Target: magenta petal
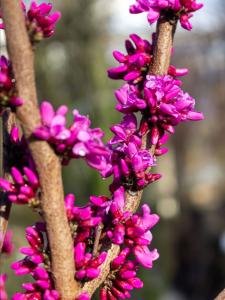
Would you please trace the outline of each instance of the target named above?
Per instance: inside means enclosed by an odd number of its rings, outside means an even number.
[[[42,127],[38,127],[40,128],[36,128],[33,133],[35,137],[41,140],[48,140],[50,136],[50,134],[49,132],[46,128]]]
[[[157,259],[158,259],[159,255],[156,249],[152,251],[151,252],[147,246],[135,246],[133,251],[136,258],[139,263],[143,266],[147,268],[152,268],[153,266],[153,261]]]
[[[87,268],[86,273],[86,275],[89,279],[93,279],[98,277],[100,273],[100,269],[92,268]]]
[[[84,258],[85,251],[86,247],[85,243],[81,243],[81,242],[77,244],[74,249],[74,254],[76,267],[79,268],[82,266]]]
[[[21,173],[16,167],[12,167],[11,172],[13,178],[15,182],[19,184],[19,185],[23,185],[24,184],[24,180],[23,177]]]
[[[42,103],[40,107],[40,111],[42,119],[44,125],[50,126],[53,118],[55,115],[55,113],[53,107],[49,102],[46,101],[42,102]]]
[[[150,8],[149,11],[148,16],[148,20],[150,24],[151,24],[155,23],[158,19],[160,15],[160,13],[159,9],[154,9]]]

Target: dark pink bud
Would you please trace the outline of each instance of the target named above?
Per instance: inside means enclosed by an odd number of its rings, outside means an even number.
[[[108,300],[107,293],[107,289],[106,291],[103,287],[100,291],[100,300]]]
[[[92,268],[87,268],[86,272],[86,276],[90,279],[93,279],[98,277],[100,273],[101,270],[100,269]]]
[[[121,63],[125,62],[126,60],[125,54],[124,56],[121,52],[117,51],[113,51],[113,55],[115,59]]]
[[[37,188],[39,186],[39,182],[37,177],[35,173],[30,169],[28,167],[24,167],[23,170],[26,176],[28,181],[33,187]]]
[[[4,191],[8,192],[13,191],[13,185],[9,182],[6,180],[2,178],[0,178],[0,186]]]
[[[17,143],[19,139],[19,128],[14,125],[12,128],[11,132],[10,133],[10,139],[13,143]]]
[[[132,278],[128,279],[128,281],[133,287],[138,289],[143,287],[143,283],[139,278],[135,277],[136,278]]]
[[[131,290],[133,289],[133,285],[129,284],[127,281],[117,280],[115,281],[116,285],[119,285],[117,286],[123,290]]]
[[[134,271],[123,271],[123,270],[119,272],[120,275],[122,279],[126,279],[126,280],[130,278],[132,278],[136,276],[136,272]]]
[[[36,284],[41,288],[45,290],[49,288],[50,287],[50,283],[48,281],[42,280],[36,280]]]
[[[76,276],[75,274],[77,280],[83,280],[85,278],[86,274],[86,270],[80,270],[76,272]]]

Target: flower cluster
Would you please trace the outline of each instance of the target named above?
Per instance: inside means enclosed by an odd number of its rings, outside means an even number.
[[[126,114],[123,119],[121,123],[111,127],[111,131],[116,135],[108,142],[112,149],[111,162],[111,166],[103,176],[107,177],[113,173],[114,179],[113,183],[111,186],[112,191],[119,187],[121,183],[129,189],[132,190],[137,190],[142,189],[150,183],[160,178],[160,174],[154,174],[150,173],[150,170],[156,163],[155,157],[147,150],[142,148],[142,137],[137,127],[137,120],[135,114]]]
[[[68,129],[66,126],[66,116],[68,109],[65,105],[59,107],[57,111],[55,111],[50,103],[45,101],[41,105],[40,109],[42,120],[42,125],[37,128],[34,132],[35,137],[47,141],[52,145],[58,155],[59,154],[62,158],[62,163],[67,165],[71,158],[85,158],[88,165],[100,171],[106,170],[108,163],[108,159],[110,155],[109,149],[105,147],[104,143],[101,141],[104,134],[102,130],[98,128],[91,129],[90,127],[91,123],[88,117],[79,114],[77,110],[72,111],[74,116],[73,123]]]
[[[122,217],[113,220],[113,225],[107,233],[108,237],[110,237],[114,244],[125,245],[130,248],[136,259],[141,265],[147,268],[152,268],[152,262],[158,258],[157,250],[150,251],[147,246],[151,244],[152,239],[152,235],[150,229],[155,226],[159,219],[157,215],[150,213],[150,209],[148,205],[142,205],[142,215],[138,214],[135,214],[131,216],[124,214],[120,212]]]
[[[0,187],[3,191],[7,193],[8,199],[12,202],[18,204],[28,204],[28,203],[34,207],[38,205],[39,203],[38,199],[36,199],[36,195],[39,188],[39,181],[37,176],[33,170],[27,167],[23,167],[23,170],[21,171],[15,167],[12,167],[11,172],[12,182],[2,178],[0,178]]]
[[[27,29],[30,36],[30,38],[33,43],[38,42],[44,38],[46,38],[50,37],[54,34],[57,21],[61,18],[61,13],[57,11],[58,12],[51,13],[52,8],[52,4],[50,3],[42,3],[38,5],[36,0],[32,0],[30,7],[26,12],[26,6],[23,4],[26,21]]]
[[[110,190],[115,190],[118,186],[122,185],[131,190],[137,190],[142,189],[149,184],[160,178],[161,174],[154,174],[150,173],[150,169],[156,165],[156,156],[162,155],[167,153],[167,149],[162,147],[168,139],[166,132],[174,133],[174,127],[181,122],[188,121],[196,121],[204,119],[202,114],[194,110],[195,104],[195,100],[181,89],[181,81],[176,79],[177,76],[183,76],[188,73],[188,69],[177,69],[171,65],[168,70],[168,75],[160,76],[148,75],[150,65],[147,66],[147,60],[143,70],[136,62],[130,65],[129,60],[133,62],[132,56],[143,55],[136,50],[139,49],[145,49],[146,42],[136,35],[131,35],[133,41],[135,42],[136,48],[131,48],[132,44],[127,42],[127,49],[133,49],[128,52],[128,56],[124,56],[116,50],[113,55],[123,64],[119,67],[113,68],[108,71],[109,76],[114,79],[123,79],[128,82],[116,91],[115,95],[118,102],[116,109],[125,115],[122,121],[118,124],[111,127],[114,137],[108,142],[111,150],[111,164],[108,164],[108,168],[102,174],[104,178],[114,174],[114,180]],[[143,143],[143,136],[148,135],[149,139],[145,143],[154,146],[154,151],[147,151]],[[143,115],[139,126],[135,114],[139,112]],[[136,74],[137,77],[130,77],[130,74]],[[149,57],[151,62],[151,55],[149,51]]]
[[[81,281],[84,280],[91,280],[98,277],[101,271],[99,267],[103,264],[106,258],[107,254],[106,252],[102,252],[98,257],[92,257],[94,256],[90,253],[86,253],[86,244],[81,242],[78,242],[74,249],[74,253],[76,269],[76,279]]]
[[[24,14],[27,30],[32,44],[39,42],[44,38],[46,38],[50,37],[54,34],[55,28],[57,22],[60,18],[61,17],[61,13],[57,11],[58,12],[51,13],[52,8],[52,4],[50,3],[43,3],[39,4],[38,5],[37,0],[32,0],[31,4],[29,9],[26,8],[26,5],[24,1],[21,1],[21,4]],[[4,25],[2,22],[0,25],[0,29],[4,29]]]
[[[15,107],[19,106],[23,104],[23,101],[19,98],[17,97],[15,84],[15,80],[13,75],[11,62],[4,56],[1,56],[0,59],[0,112],[2,111],[4,107]]]
[[[120,63],[120,66],[114,67],[108,69],[108,76],[112,79],[122,79],[134,85],[142,83],[149,71],[150,65],[152,61],[154,41],[155,34],[153,34],[153,41],[152,45],[149,41],[143,39],[139,36],[135,34],[131,34],[130,37],[131,41],[126,39],[125,46],[127,53],[128,54],[124,54],[118,51],[114,51],[113,54],[114,58]],[[178,69],[171,65],[168,70],[168,74],[172,76],[183,76],[187,74],[188,70],[184,68]],[[124,93],[128,86],[128,85],[124,85]],[[132,96],[130,100],[132,102]],[[141,106],[136,108],[142,108]],[[141,103],[138,105],[142,105]]]
[[[126,81],[131,82],[137,83],[143,80],[148,71],[152,58],[153,51],[153,47],[150,42],[141,38],[137,34],[133,34],[129,36],[131,40],[126,40],[125,44],[127,55],[125,55],[118,51],[114,51],[113,54],[114,58],[121,64],[119,67],[115,67],[108,69],[108,74],[110,78],[115,79],[122,79]]]
[[[168,13],[172,14],[174,18],[179,18],[182,27],[187,30],[191,30],[192,26],[189,20],[193,15],[193,13],[203,7],[203,3],[197,3],[196,0],[141,0],[136,0],[136,3],[130,7],[130,11],[132,14],[136,14],[144,12],[148,12],[148,20],[150,24],[155,23],[159,18],[161,13]]]
[[[174,133],[174,127],[182,122],[203,120],[203,114],[194,110],[195,100],[181,89],[181,82],[175,78],[187,74],[187,69],[177,69],[171,65],[164,76],[149,75],[152,61],[156,34],[154,34],[152,43],[132,33],[125,44],[127,55],[114,50],[113,56],[121,65],[108,70],[109,77],[113,79],[122,79],[127,82],[115,92],[117,102],[116,109],[123,114],[123,120],[110,128],[114,135],[105,146],[102,140],[104,133],[100,128],[91,128],[91,123],[88,117],[79,114],[77,110],[73,110],[73,123],[68,127],[66,118],[68,109],[64,104],[55,111],[49,102],[43,102],[40,107],[41,123],[33,132],[33,137],[48,142],[59,156],[64,166],[72,159],[84,158],[89,166],[99,171],[103,177],[113,176],[113,181],[109,188],[111,196],[91,196],[89,202],[83,207],[75,206],[75,197],[71,193],[65,197],[65,208],[73,240],[74,262],[76,269],[74,276],[81,285],[100,276],[102,267],[107,259],[107,250],[114,244],[119,246],[118,256],[111,262],[110,271],[100,290],[100,300],[113,300],[130,298],[130,292],[135,288],[142,288],[143,282],[136,276],[140,266],[150,269],[159,255],[156,249],[150,250],[152,239],[151,229],[159,222],[159,216],[152,213],[148,204],[142,205],[141,212],[134,212],[126,203],[126,197],[128,193],[136,195],[149,184],[160,178],[161,175],[150,172],[157,162],[156,158],[168,151],[163,145],[167,142],[168,134]],[[12,300],[59,300],[60,296],[55,289],[51,268],[51,256],[46,224],[42,222],[26,229],[26,236],[29,246],[21,248],[20,252],[26,256],[11,265],[16,275],[31,275],[34,281],[22,284],[25,293],[16,293]],[[38,206],[40,195],[39,182],[34,163],[24,138],[19,139],[19,129],[14,126],[10,134],[11,146],[9,153],[14,153],[16,159],[12,159],[11,176],[10,180],[0,178],[0,188],[7,193],[8,199],[14,203]],[[187,29],[192,29],[189,20],[193,12],[201,8],[203,4],[197,4],[195,0],[136,0],[136,4],[130,7],[131,13],[148,12],[149,23],[155,22],[161,14],[172,20],[179,18],[182,26]],[[22,2],[27,27],[32,43],[53,35],[57,20],[61,17],[59,12],[51,13],[52,5],[44,3],[38,5],[36,1],[32,1],[30,9],[26,10],[25,6]],[[3,57],[0,62],[0,107],[21,105],[22,101],[16,97],[15,82],[13,78],[11,64]],[[4,292],[5,275],[0,278],[0,298],[6,299]],[[76,300],[90,300],[88,293],[82,293]],[[11,252],[9,235],[6,240],[5,251]]]
[[[48,270],[50,266],[49,245],[44,242],[47,238],[45,224],[43,223],[36,223],[35,226],[26,228],[26,238],[29,244],[29,247],[24,247],[20,249],[21,253],[27,255],[23,259],[12,264],[11,266],[15,273],[15,274],[19,276],[29,274],[34,278],[34,282],[24,283],[22,286],[26,293],[17,293],[13,295],[13,300],[28,300],[32,299],[43,300],[59,300],[59,294],[54,290],[52,281],[51,274]]]
[[[156,133],[161,130],[165,130],[171,133],[174,133],[174,126],[178,125],[180,122],[189,121],[198,121],[203,119],[203,114],[198,112],[194,111],[195,104],[195,100],[187,93],[183,92],[180,87],[182,82],[171,77],[167,75],[163,76],[156,76],[148,75],[145,84],[144,95],[146,102],[148,106],[147,111],[147,116],[150,126],[155,129],[155,135],[151,142],[154,144],[158,141],[159,134]]]
[[[110,274],[105,281],[104,286],[100,291],[100,300],[106,300],[125,299],[131,297],[130,292],[135,288],[139,289],[143,287],[143,282],[137,277],[136,277],[138,269],[137,263],[133,261],[127,259],[130,252],[128,248],[124,248],[120,253],[117,258],[114,259],[111,264],[111,270],[112,270]]]

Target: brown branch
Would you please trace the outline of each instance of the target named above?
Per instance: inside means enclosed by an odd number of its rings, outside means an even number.
[[[101,237],[102,231],[104,227],[103,223],[101,222],[97,227],[95,233],[95,237],[93,249],[93,256],[97,256],[99,251],[99,246],[101,245],[99,245]]]
[[[40,124],[40,117],[37,102],[34,69],[34,57],[32,48],[28,38],[25,26],[24,17],[20,5],[20,1],[10,0],[0,0],[5,27],[8,51],[12,63],[19,97],[25,100],[23,105],[17,109],[17,116],[20,121],[24,133],[29,143],[29,147],[35,162],[39,176],[41,188],[42,196],[41,202],[45,220],[47,225],[47,229],[51,252],[51,259],[52,273],[55,284],[55,288],[59,291],[62,300],[73,300],[78,291],[78,287],[77,283],[74,279],[75,269],[74,263],[72,238],[64,207],[64,196],[61,172],[61,165],[59,159],[49,145],[45,142],[32,140],[31,135],[35,127]]]
[[[176,22],[171,22],[162,16],[157,25],[157,38],[153,57],[153,61],[152,65],[150,69],[150,73],[156,75],[162,75],[167,73],[170,61],[172,47],[173,43],[173,39],[176,27]],[[101,273],[99,277],[89,282],[85,283],[82,289],[83,292],[87,292],[91,297],[95,291],[106,279],[110,271],[110,264],[114,258],[118,256],[120,250],[120,246],[112,244],[110,249],[108,251],[107,259],[101,267]],[[143,194],[143,190],[136,192],[126,191],[126,206],[125,210],[135,213],[138,208]],[[154,154],[155,149],[154,145],[149,149],[148,144],[148,137],[149,136],[145,135],[142,140],[142,148],[147,149]]]
[[[214,299],[217,300],[225,300],[225,289]]]
[[[8,152],[10,148],[10,133],[13,126],[16,122],[15,114],[10,111],[10,109],[6,109],[3,114],[2,118],[1,139],[1,143],[2,147],[1,152],[1,158],[2,162],[1,169],[1,176],[5,178],[7,180],[11,180],[10,175],[10,155],[12,155]],[[7,198],[5,194],[6,193],[1,193],[0,197],[0,254],[2,249],[5,236],[7,230],[11,207],[11,203]]]

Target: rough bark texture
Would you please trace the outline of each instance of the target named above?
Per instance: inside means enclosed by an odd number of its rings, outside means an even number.
[[[157,25],[157,39],[154,51],[152,67],[150,69],[150,74],[158,75],[162,75],[167,73],[170,61],[172,45],[173,45],[173,38],[176,27],[176,22],[172,23],[163,17],[162,16]],[[102,271],[100,276],[94,280],[87,283],[83,286],[82,291],[86,292],[91,296],[99,286],[104,282],[108,275],[110,271],[110,264],[114,258],[118,256],[120,250],[119,246],[112,244],[111,248],[108,251],[107,259],[104,263],[101,268]],[[142,197],[143,191],[139,191],[135,193],[128,191],[126,193],[126,210],[134,213],[138,208]],[[144,136],[142,142],[142,148],[147,149],[153,153],[155,147],[148,148],[148,140],[147,136]]]
[[[11,180],[10,175],[10,153],[8,152],[10,145],[10,136],[9,136],[12,128],[16,121],[15,115],[9,110],[11,109],[6,109],[2,117],[1,140],[0,142],[2,147],[1,150],[1,177],[3,177],[7,180]],[[0,193],[0,254],[1,252],[5,236],[7,230],[11,207],[11,203],[7,198],[4,192]]]
[[[45,142],[32,140],[31,135],[34,129],[40,122],[40,117],[37,102],[34,69],[34,54],[26,31],[24,17],[20,5],[20,1],[12,0],[0,0],[5,26],[8,52],[12,63],[19,97],[24,99],[24,105],[17,109],[17,116],[21,123],[25,136],[29,142],[29,146],[35,162],[39,176],[42,195],[41,202],[45,220],[47,225],[47,229],[51,251],[52,268],[52,272],[56,288],[59,292],[62,300],[74,300],[78,290],[78,286],[74,278],[75,270],[73,254],[73,246],[71,234],[64,207],[64,196],[61,172],[61,165],[59,159],[49,145]]]

